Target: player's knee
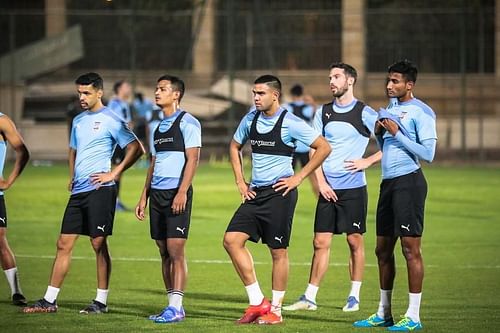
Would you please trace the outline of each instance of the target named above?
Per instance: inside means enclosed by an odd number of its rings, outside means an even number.
[[[272,259],[273,261],[286,260],[288,259],[288,253],[287,249],[283,248],[279,249],[271,249],[271,253]]]
[[[349,235],[347,238],[347,242],[351,253],[364,253],[364,251],[363,240],[362,235],[357,234]]]
[[[402,252],[404,256],[407,261],[420,260],[421,258],[421,253],[420,248],[416,247],[406,246],[402,246]]]
[[[324,238],[315,237],[313,241],[313,246],[315,251],[329,249],[330,245],[330,240],[328,240]]]
[[[93,238],[91,241],[92,246],[95,252],[102,252],[107,250],[107,244],[105,239],[98,237],[100,238]]]
[[[223,246],[228,252],[235,248],[240,247],[240,245],[234,237],[232,237],[226,233],[224,236],[223,242]]]
[[[375,253],[379,263],[383,263],[392,261],[394,256],[392,252],[387,250],[387,249],[381,247],[377,247],[375,250]]]

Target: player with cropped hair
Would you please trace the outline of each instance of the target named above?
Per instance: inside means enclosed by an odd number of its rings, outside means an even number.
[[[430,163],[434,158],[437,138],[435,113],[428,105],[413,96],[413,91],[417,77],[417,68],[411,61],[403,60],[389,66],[386,84],[386,92],[391,101],[387,109],[380,110],[377,125],[375,130],[379,144],[383,152],[382,163],[382,180],[377,208],[376,225],[377,236],[376,253],[378,261],[380,289],[380,300],[377,312],[367,319],[354,322],[355,327],[387,327],[391,331],[409,331],[422,329],[420,317],[420,306],[424,273],[424,267],[421,250],[421,242],[424,226],[424,210],[427,191],[427,183],[421,169],[420,160],[424,160]],[[398,238],[407,264],[409,291],[409,306],[401,320],[394,325],[392,314],[392,293],[396,271],[394,251]]]
[[[201,127],[199,121],[180,107],[185,88],[184,82],[176,76],[164,75],[158,79],[155,94],[155,102],[162,109],[163,118],[155,130],[152,148],[152,159],[147,175],[145,185],[135,211],[136,217],[142,221],[145,217],[145,211],[149,198],[150,226],[151,238],[155,241],[159,249],[162,262],[162,274],[168,298],[168,304],[159,315],[150,315],[149,319],[157,323],[172,323],[181,321],[185,319],[185,312],[182,304],[187,277],[187,264],[185,258],[185,247],[190,227],[191,210],[193,197],[192,183],[199,160],[201,144]]]
[[[115,179],[133,164],[144,152],[143,147],[125,122],[102,103],[103,89],[103,79],[96,73],[87,73],[78,77],[75,82],[81,106],[85,111],[76,116],[72,125],[69,154],[69,182],[68,189],[71,193],[63,218],[60,234],[57,243],[57,250],[52,269],[49,285],[44,296],[34,304],[23,309],[23,313],[48,313],[57,311],[56,301],[65,277],[69,271],[73,248],[80,235],[89,236],[91,244],[96,256],[97,270],[97,297],[86,307],[79,312],[83,314],[95,314],[108,312],[107,301],[111,267],[111,259],[108,248],[107,237],[112,235],[116,200],[116,192]],[[121,163],[111,169],[111,158],[116,145],[123,148],[127,147],[127,151]]]
[[[349,64],[338,62],[330,65],[329,81],[334,100],[318,109],[312,126],[322,133],[330,144],[332,151],[321,167],[316,170],[316,177],[318,181],[320,195],[318,199],[315,216],[313,245],[314,251],[308,285],[304,293],[294,304],[284,307],[285,310],[316,310],[316,296],[321,282],[328,268],[331,244],[333,235],[345,233],[350,252],[349,265],[351,288],[343,312],[359,311],[360,293],[365,263],[364,241],[363,235],[366,231],[366,221],[368,197],[364,170],[380,160],[382,154],[378,152],[363,158],[377,119],[377,113],[370,107],[354,97],[354,87],[357,80],[357,70]]]
[[[243,202],[232,218],[225,233],[223,244],[230,257],[237,272],[246,289],[250,304],[245,313],[236,323],[241,324],[257,323],[262,324],[277,324],[282,322],[281,308],[288,280],[288,249],[291,233],[292,221],[297,200],[297,188],[303,180],[321,164],[331,150],[324,138],[301,119],[279,106],[281,83],[277,76],[265,75],[255,79],[253,90],[255,109],[249,112],[241,121],[230,144],[230,158],[237,186]],[[272,299],[271,304],[263,295],[255,274],[252,257],[246,246],[247,241],[257,242],[261,239],[268,246],[273,261],[272,276]],[[291,163],[295,146],[293,141],[299,141],[316,150],[309,162],[295,175]],[[243,173],[241,157],[241,148],[249,140],[252,150],[252,181],[248,184]]]

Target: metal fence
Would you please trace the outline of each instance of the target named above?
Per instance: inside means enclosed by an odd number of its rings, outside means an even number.
[[[437,1],[367,0],[364,15],[366,34],[366,72],[371,73],[385,72],[387,65],[400,58],[410,58],[418,64],[421,73],[433,76],[434,81],[442,81],[443,95],[436,94],[430,87],[425,92],[439,109],[443,147],[448,150],[479,151],[479,156],[489,156],[488,151],[500,151],[499,131],[498,116],[495,111],[496,93],[491,91],[495,86],[495,0],[462,1],[442,0]],[[231,70],[236,77],[250,77],[263,70],[281,71],[287,77],[286,82],[301,81],[313,87],[324,85],[326,76],[316,74],[342,55],[342,23],[341,0],[279,1],[266,2],[257,0],[239,1],[217,1],[214,10],[215,69],[211,78],[215,79]],[[204,0],[162,1],[113,1],[113,9],[106,1],[68,0],[65,15],[67,27],[77,24],[82,26],[85,57],[67,66],[68,75],[85,70],[115,71],[129,77],[132,73],[148,73],[156,71],[181,71],[186,74],[192,70],[195,44],[200,31]],[[0,30],[3,34],[0,40],[0,57],[25,45],[45,37],[46,14],[43,8],[24,8],[4,5],[12,2],[0,1]],[[478,89],[487,108],[479,107],[467,101],[471,90]],[[329,98],[328,94],[311,88],[319,100]],[[61,121],[66,106],[61,106]],[[210,88],[199,84],[196,88],[203,89]],[[477,75],[474,80],[469,80],[469,75]],[[476,77],[484,73],[486,80]],[[27,83],[40,79],[34,76]],[[65,76],[58,72],[58,79]]]

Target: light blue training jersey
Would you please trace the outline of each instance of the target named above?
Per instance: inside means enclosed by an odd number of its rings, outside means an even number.
[[[331,152],[322,165],[323,172],[328,183],[334,190],[358,188],[366,185],[365,171],[361,171],[353,173],[345,169],[345,161],[352,160],[361,159],[365,152],[369,142],[369,137],[363,136],[351,123],[344,121],[329,121],[324,128],[324,135],[332,148]],[[377,119],[377,113],[370,107],[365,105],[361,114],[361,120],[364,126],[373,134],[375,125]],[[323,131],[322,107],[316,111],[313,123],[313,127],[318,131]],[[333,110],[337,113],[344,113],[351,112],[356,104],[356,98],[353,102],[345,106],[341,106],[333,103]]]
[[[275,184],[279,179],[291,176],[294,174],[291,163],[292,161],[292,156],[286,156],[252,153],[252,174],[251,187],[261,187]],[[309,147],[321,134],[315,130],[301,119],[289,112],[285,116],[281,130],[281,138],[284,144],[293,147],[298,140]],[[245,144],[249,137],[251,124],[258,110],[253,109],[243,117],[233,137],[234,140],[240,144]],[[256,128],[259,133],[266,133],[271,131],[278,120],[281,114],[285,109],[281,107],[272,117],[267,117],[262,113],[257,120]]]
[[[156,152],[153,144],[152,149],[152,153],[155,157],[154,170],[150,188],[164,190],[178,188],[182,180],[184,166],[186,161],[184,152],[176,151],[164,151]],[[179,125],[184,141],[184,145],[185,149],[198,147],[202,147],[201,138],[201,126],[198,120],[193,116],[188,113],[186,113],[181,120]],[[164,117],[158,125],[158,129],[162,134],[168,131],[182,110],[177,110],[174,114],[169,117]]]
[[[282,106],[285,108],[290,112],[293,114],[294,112],[294,108],[292,104],[293,104],[297,106],[303,106],[302,110],[301,108],[302,117],[301,117],[308,125],[312,126],[312,120],[315,114],[313,106],[309,105],[306,105],[304,101],[297,101],[289,103],[288,103]],[[299,141],[296,142],[296,147],[295,152],[300,153],[305,153],[309,152],[310,148],[310,147],[306,145]],[[305,120],[310,118],[310,121]]]
[[[109,108],[119,116],[119,117],[124,119],[127,123],[131,122],[132,118],[131,112],[130,109],[130,105],[125,101],[123,101],[117,98],[118,97],[114,97],[109,100],[107,107]]]
[[[70,148],[76,150],[76,157],[74,169],[73,184],[72,194],[90,191],[95,189],[95,186],[90,183],[90,176],[96,173],[109,172],[111,169],[111,158],[117,143],[121,148],[125,148],[128,144],[137,139],[134,133],[129,129],[127,124],[110,109],[104,106],[102,109],[96,112],[89,111],[85,111],[76,116],[73,121],[70,139]],[[104,186],[109,186],[114,184],[114,181],[101,185]]]
[[[434,112],[427,104],[416,98],[414,98],[406,102],[399,102],[396,98],[392,98],[387,108],[387,112],[399,118],[401,124],[405,129],[409,139],[414,142],[420,144],[422,141],[430,139],[437,140],[436,121],[436,117]],[[400,141],[399,136],[404,136],[400,130],[395,137],[386,131],[382,138],[382,150],[383,154],[382,161],[382,179],[389,179],[408,174],[420,168],[420,164],[418,156],[407,149]]]

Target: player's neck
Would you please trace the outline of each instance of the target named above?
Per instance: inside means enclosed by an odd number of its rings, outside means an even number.
[[[177,104],[173,103],[173,104],[166,106],[162,108],[162,111],[165,117],[169,117],[173,115],[177,110]]]
[[[413,94],[410,90],[408,93],[403,96],[398,98],[398,101],[401,102],[407,102],[414,98]]]
[[[277,103],[273,103],[271,107],[267,110],[263,111],[264,115],[267,117],[271,117],[276,114],[276,113],[279,109],[279,104]]]
[[[341,96],[335,98],[335,104],[341,106],[345,106],[349,105],[354,101],[354,97],[352,92],[348,91]]]
[[[89,111],[94,112],[96,112],[102,109],[104,106],[102,102],[102,101],[99,100],[90,110],[89,108]]]

